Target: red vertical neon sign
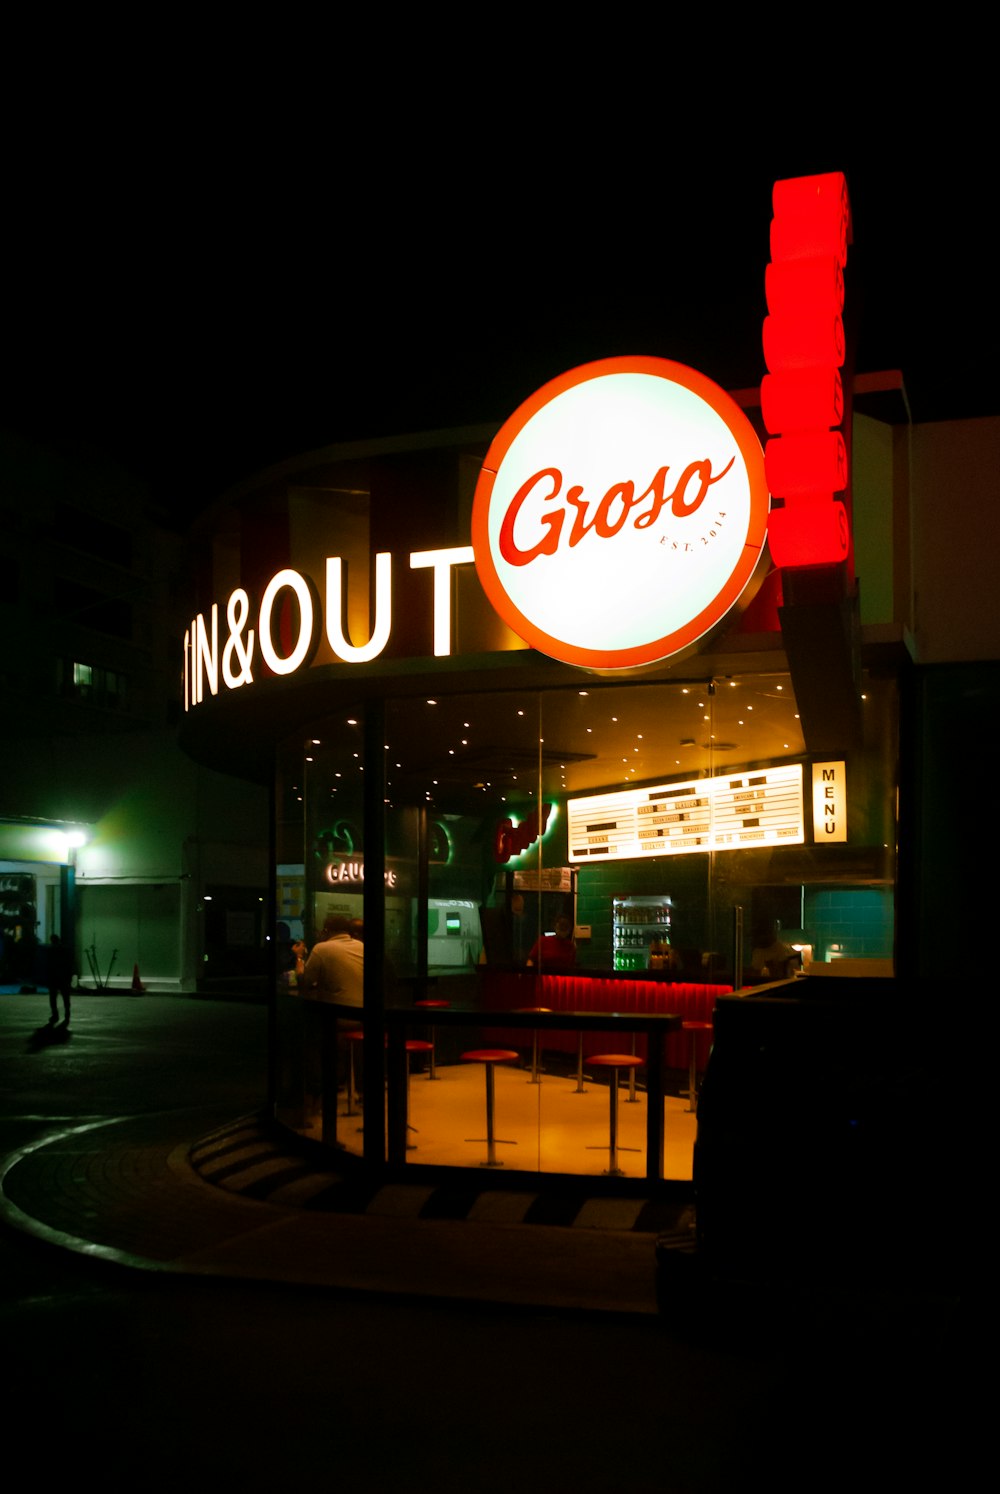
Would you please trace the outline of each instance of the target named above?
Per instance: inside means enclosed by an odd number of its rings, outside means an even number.
[[[771,496],[783,502],[770,513],[768,535],[771,556],[778,567],[792,567],[833,564],[847,559],[850,541],[848,514],[836,495],[845,491],[849,480],[847,450],[843,432],[844,398],[841,371],[846,356],[842,315],[850,214],[846,180],[840,172],[775,182],[770,236],[771,258],[764,277],[768,312],[763,325],[763,349],[768,372],[761,385],[761,409],[769,439],[765,447],[765,469]]]

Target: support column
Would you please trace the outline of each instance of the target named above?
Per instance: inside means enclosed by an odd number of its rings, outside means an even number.
[[[383,1038],[385,914],[385,710],[382,699],[367,702],[364,709],[364,879],[363,912],[365,953],[364,966],[363,1046],[364,1158],[367,1169],[383,1172],[386,1162],[385,1072],[386,1054]],[[390,1107],[394,1109],[393,1096],[390,1092]]]

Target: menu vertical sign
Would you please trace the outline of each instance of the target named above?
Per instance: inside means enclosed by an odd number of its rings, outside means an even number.
[[[846,765],[844,761],[815,762],[812,767],[813,823],[813,838],[816,843],[842,843],[847,841],[847,810]]]

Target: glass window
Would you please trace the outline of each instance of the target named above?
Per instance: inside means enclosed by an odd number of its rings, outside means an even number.
[[[840,759],[819,761],[807,750],[787,673],[644,684],[584,679],[574,688],[412,696],[387,700],[380,749],[366,762],[362,714],[345,707],[282,749],[278,773],[278,917],[287,948],[282,995],[296,990],[294,945],[311,948],[329,915],[363,916],[366,793],[383,806],[386,1008],[408,1014],[407,1164],[478,1166],[487,1132],[484,1052],[506,1053],[489,1070],[495,1105],[494,1163],[516,1171],[600,1174],[610,1169],[611,1066],[595,1058],[619,1055],[618,1172],[690,1179],[694,1129],[690,1061],[703,1070],[712,1036],[671,1030],[662,1042],[664,1118],[658,1134],[646,1106],[656,1014],[706,1022],[721,991],[792,976],[800,970],[887,973],[893,970],[897,707],[894,681],[865,679],[863,744]],[[340,1101],[330,1089],[330,1035],[314,1001],[286,1002],[288,1044],[298,1055],[285,1070],[284,1111],[304,1131],[361,1150],[347,1042],[336,1039]],[[595,1020],[582,1028],[552,1014],[582,1012]]]

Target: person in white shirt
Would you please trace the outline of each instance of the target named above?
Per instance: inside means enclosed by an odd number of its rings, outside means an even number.
[[[299,981],[299,989],[308,997],[359,1008],[363,1006],[364,944],[350,934],[350,921],[346,916],[334,915],[325,920],[319,939],[306,961],[304,971]]]

